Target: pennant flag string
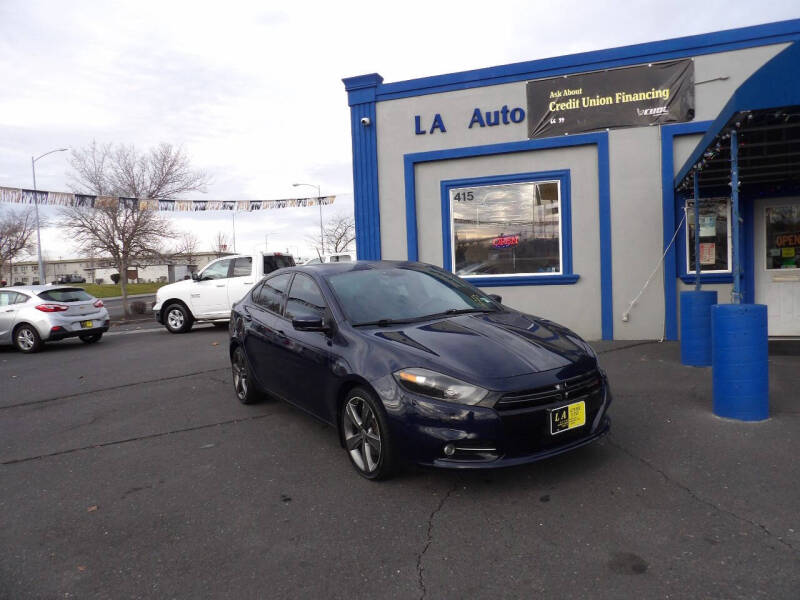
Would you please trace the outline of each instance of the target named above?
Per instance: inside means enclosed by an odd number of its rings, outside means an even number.
[[[0,186],[0,203],[27,204],[36,204],[49,206],[89,208],[120,208],[132,210],[179,212],[222,211],[244,211],[248,212],[264,210],[320,206],[333,204],[335,199],[334,195],[314,197],[267,200],[238,200],[234,201],[218,200],[160,200],[106,196],[102,196],[10,188]]]

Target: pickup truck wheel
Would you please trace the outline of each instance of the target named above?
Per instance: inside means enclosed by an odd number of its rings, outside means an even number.
[[[164,325],[169,332],[175,334],[188,332],[192,327],[194,320],[191,314],[186,307],[181,304],[175,303],[168,306],[164,312]]]

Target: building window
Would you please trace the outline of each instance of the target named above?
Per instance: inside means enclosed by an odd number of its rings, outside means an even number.
[[[700,231],[700,263],[701,273],[731,273],[731,204],[729,198],[701,199],[699,219]],[[686,200],[686,234],[685,238],[687,263],[686,272],[691,275],[695,275],[695,223],[694,200]]]
[[[766,207],[766,269],[800,269],[800,205]]]
[[[441,182],[442,224],[444,267],[480,287],[530,285],[559,285],[576,283],[580,277],[572,272],[570,170],[540,172],[497,175],[465,179],[446,180]]]
[[[496,275],[553,275],[562,273],[560,189],[560,181],[529,181],[504,184],[451,188],[450,195],[453,272],[460,276],[481,277]]]

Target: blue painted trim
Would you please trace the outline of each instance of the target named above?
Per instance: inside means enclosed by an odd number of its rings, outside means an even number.
[[[732,246],[733,291],[732,299],[734,304],[741,304],[742,300],[741,290],[742,284],[741,246],[743,239],[740,224],[739,175],[739,164],[738,153],[739,147],[738,132],[734,130],[731,134],[730,144],[731,184],[731,206],[732,234],[731,238]],[[699,240],[699,226],[697,239]]]
[[[370,74],[346,78],[342,80],[348,93],[348,100],[350,107],[359,104],[375,102],[377,87],[383,82],[383,78],[377,73]]]
[[[597,143],[598,163],[599,217],[599,230],[601,273],[601,308],[602,340],[613,340],[613,276],[611,218],[610,195],[610,167],[608,135],[604,134],[601,142]]]
[[[462,277],[473,285],[480,288],[487,287],[503,287],[520,286],[543,285],[568,285],[577,283],[580,277],[577,273],[569,275],[548,275],[524,277],[490,277],[478,278]]]
[[[694,151],[684,164],[673,181],[673,187],[677,188],[691,170],[702,158],[704,153],[715,141],[717,137],[740,111],[770,109],[800,105],[800,79],[797,75],[797,66],[800,62],[800,44],[794,42],[767,62],[737,88]]]
[[[755,211],[754,209],[755,201],[751,199],[742,198],[742,205],[743,219],[742,232],[743,272],[743,302],[750,304],[755,304],[755,257],[754,221]]]
[[[786,21],[665,40],[512,64],[378,85],[376,92],[376,100],[381,101],[513,82],[630,65],[702,55],[785,42],[800,39],[800,19]]]
[[[602,337],[606,340],[613,340],[613,296],[611,231],[609,155],[608,134],[605,132],[576,135],[523,141],[407,154],[404,159],[407,247],[408,261],[418,261],[418,236],[417,225],[415,168],[417,164],[437,161],[506,154],[547,149],[592,145],[597,146],[598,175],[599,223],[601,285],[601,319]],[[561,284],[575,282],[561,280]],[[516,285],[531,285],[528,283],[519,283]],[[482,280],[481,285],[488,285]]]
[[[570,184],[570,170],[549,171],[513,174],[441,181],[441,210],[443,245],[443,268],[453,272],[450,220],[450,189],[456,188],[509,183],[552,181],[558,181],[560,185],[561,251],[561,260],[562,272],[558,274],[543,274],[524,277],[519,276],[477,277],[463,277],[477,286],[481,281],[508,280],[525,280],[515,285],[537,285],[544,280],[545,284],[564,283],[574,283],[578,279],[564,281],[563,276],[573,274],[572,263],[572,234]]]
[[[714,283],[733,283],[733,275],[729,273],[703,273],[701,276],[701,283],[709,284]],[[696,284],[697,279],[694,274],[682,274],[678,276],[684,283],[694,285]]]
[[[356,253],[358,259],[369,260],[379,260],[381,256],[380,216],[378,178],[376,119],[375,102],[368,102],[351,106],[351,131],[353,154],[354,211],[356,238]],[[367,126],[361,124],[361,118],[368,117],[371,124]]]
[[[662,159],[661,170],[662,192],[662,225],[663,249],[666,250],[674,234],[677,224],[681,222],[680,217],[676,217],[676,207],[682,206],[682,200],[674,191],[671,184],[674,176],[674,138],[678,136],[704,133],[713,121],[700,121],[694,122],[661,126],[661,153]],[[683,248],[681,233],[678,233],[673,246],[668,250],[663,263],[664,304],[665,308],[665,340],[678,340],[677,293],[677,256],[676,247]]]

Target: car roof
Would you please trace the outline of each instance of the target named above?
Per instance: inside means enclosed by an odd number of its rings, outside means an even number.
[[[12,291],[38,295],[39,292],[63,289],[84,289],[82,288],[77,288],[73,285],[58,285],[47,284],[43,285],[33,285],[11,286],[0,288],[0,291]]]
[[[353,271],[372,269],[377,270],[399,268],[414,268],[421,269],[429,266],[420,262],[386,260],[374,261],[357,260],[355,261],[350,261],[330,263],[317,263],[297,266],[286,269],[301,272],[313,272],[323,275]]]

